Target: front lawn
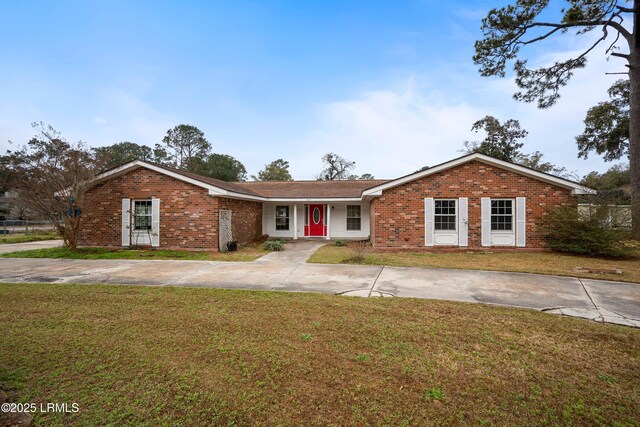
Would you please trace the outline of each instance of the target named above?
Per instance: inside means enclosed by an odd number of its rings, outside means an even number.
[[[354,259],[355,251],[349,247],[336,247],[332,245],[325,245],[313,254],[307,262],[329,264],[350,263],[410,267],[422,267],[502,271],[547,274],[640,283],[640,254],[627,259],[614,259],[596,258],[549,252],[538,253],[534,252],[486,252],[482,253],[450,252],[374,252],[369,249],[362,253],[363,259]],[[623,271],[622,275],[576,272],[571,271],[576,267],[583,267],[603,269],[619,269]]]
[[[48,240],[55,240],[60,239],[60,235],[52,231],[50,232],[41,232],[30,234],[20,234],[0,235],[0,244],[24,243]]]
[[[0,257],[11,258],[59,258],[82,259],[130,259],[145,260],[149,259],[166,260],[189,260],[212,261],[253,261],[267,253],[260,244],[243,245],[239,246],[236,252],[200,251],[133,249],[89,248],[79,248],[74,251],[64,247],[37,249],[0,254]]]
[[[366,299],[314,294],[120,286],[36,284],[0,284],[0,386],[18,402],[78,403],[79,413],[35,413],[36,425],[330,425],[448,425],[471,424],[526,425],[634,425],[640,418],[640,330],[551,315],[534,311],[473,304],[398,298]]]

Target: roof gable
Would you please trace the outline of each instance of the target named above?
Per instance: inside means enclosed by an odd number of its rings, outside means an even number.
[[[228,182],[165,166],[141,160],[135,160],[104,172],[96,176],[92,182],[96,183],[101,182],[126,173],[138,168],[145,168],[174,178],[208,190],[210,195],[263,201],[270,200],[309,199],[356,199],[360,200],[363,190],[389,181],[387,180],[352,180],[330,181],[265,181],[243,182]]]
[[[483,163],[546,182],[563,188],[570,189],[572,194],[592,194],[596,191],[572,181],[509,162],[504,161],[493,157],[478,153],[473,153],[440,164],[425,170],[416,172],[396,179],[363,191],[363,196],[379,196],[383,191],[418,179],[455,167],[473,161],[478,161]]]
[[[97,183],[121,175],[138,168],[145,168],[171,177],[176,179],[208,190],[210,195],[214,195],[243,198],[257,200],[263,200],[265,199],[250,189],[242,187],[237,183],[231,183],[213,178],[203,176],[186,171],[176,169],[140,160],[135,160],[104,172],[94,177],[93,182]]]

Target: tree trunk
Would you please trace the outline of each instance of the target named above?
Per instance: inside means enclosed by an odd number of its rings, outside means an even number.
[[[67,229],[68,243],[68,248],[74,251],[77,249],[77,237],[78,233],[79,217],[69,217],[65,225]]]
[[[630,163],[631,205],[633,234],[636,239],[640,239],[640,27],[640,12],[638,12],[640,5],[640,0],[634,0],[634,8],[633,37],[632,43],[630,43],[629,64],[630,94],[630,115],[629,156]]]

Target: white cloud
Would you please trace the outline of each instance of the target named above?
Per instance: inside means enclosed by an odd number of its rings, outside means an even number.
[[[319,169],[319,158],[326,152],[333,151],[357,163],[357,173],[371,173],[376,176],[392,178],[415,170],[425,165],[433,165],[456,156],[462,141],[470,138],[469,124],[476,120],[482,112],[462,102],[449,104],[438,92],[424,93],[414,79],[410,78],[394,89],[377,90],[364,93],[352,100],[338,101],[321,106],[318,110],[318,120],[315,128],[304,139],[303,147],[307,147],[306,154],[292,162],[295,175],[308,178]]]
[[[107,90],[103,95],[104,104],[101,108],[105,113],[110,114],[109,124],[99,124],[103,131],[101,141],[95,141],[100,145],[106,145],[125,140],[132,141],[142,144],[153,146],[156,142],[160,142],[166,130],[174,126],[175,119],[158,111],[145,101],[144,96],[121,88]]]
[[[488,7],[471,7],[464,5],[457,4],[452,9],[452,14],[457,17],[468,20],[476,22],[480,22],[483,18],[487,16],[489,9]]]
[[[581,132],[584,115],[589,107],[607,98],[606,90],[619,76],[606,76],[605,72],[625,70],[621,60],[607,62],[602,54],[592,54],[587,68],[577,71],[569,85],[562,89],[562,97],[557,105],[547,110],[538,110],[535,105],[516,102],[511,98],[516,88],[512,79],[489,79],[480,77],[470,58],[461,58],[456,62],[443,58],[406,71],[382,69],[380,75],[397,76],[385,83],[361,84],[366,90],[346,94],[330,102],[310,107],[305,104],[291,105],[288,113],[261,110],[253,100],[208,97],[197,111],[172,103],[159,103],[161,89],[150,80],[119,81],[72,95],[65,95],[66,91],[46,82],[35,88],[29,79],[0,87],[0,148],[6,149],[8,138],[23,144],[34,133],[28,125],[33,119],[52,124],[70,140],[83,139],[96,146],[127,140],[152,146],[161,140],[167,129],[183,122],[198,125],[213,143],[215,151],[234,155],[246,165],[250,173],[256,173],[265,163],[280,157],[290,161],[292,173],[296,179],[311,179],[320,169],[320,157],[330,150],[357,162],[356,173],[371,173],[380,178],[393,178],[413,171],[425,165],[433,165],[460,155],[463,141],[481,137],[470,131],[472,123],[490,113],[502,120],[510,118],[519,119],[523,127],[530,131],[523,150],[530,152],[540,149],[548,160],[583,174],[594,169],[602,171],[608,167],[595,155],[587,161],[578,160],[574,137]],[[537,63],[548,63],[578,51],[577,38],[569,37],[564,49],[556,52],[547,51],[533,59]],[[386,54],[412,58],[419,51],[410,44],[400,44],[392,47]],[[481,11],[461,11],[473,15]]]
[[[517,88],[512,78],[500,79],[482,78],[466,64],[444,64],[427,76],[413,75],[382,88],[373,89],[355,95],[349,99],[339,100],[319,106],[314,127],[301,138],[302,142],[290,157],[295,178],[311,178],[320,168],[320,158],[324,153],[332,151],[357,162],[357,173],[369,172],[380,178],[393,178],[413,171],[425,165],[433,165],[460,155],[463,141],[479,139],[483,136],[470,132],[471,124],[486,115],[493,115],[502,120],[512,118],[520,120],[522,127],[530,131],[522,151],[531,152],[538,150],[544,153],[546,160],[565,167],[582,175],[591,170],[604,170],[610,167],[595,154],[587,160],[578,159],[575,138],[583,129],[583,120],[588,108],[607,98],[607,89],[619,76],[607,76],[605,72],[616,71],[624,66],[620,61],[609,61],[601,54],[592,54],[587,68],[577,71],[568,85],[561,89],[561,98],[555,106],[545,110],[538,109],[535,104],[526,104],[514,101],[512,97]],[[545,64],[577,54],[577,50],[547,53],[535,60],[539,64]],[[576,49],[573,40],[570,47]]]

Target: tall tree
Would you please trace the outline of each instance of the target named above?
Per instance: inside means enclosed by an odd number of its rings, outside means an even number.
[[[556,11],[550,10],[560,3],[547,0],[516,0],[514,4],[492,9],[482,21],[483,38],[475,43],[474,62],[479,65],[481,75],[505,77],[507,63],[513,62],[516,83],[521,90],[514,94],[514,99],[526,102],[537,102],[539,108],[548,108],[558,100],[560,89],[568,83],[575,70],[585,67],[587,63],[587,55],[600,45],[604,46],[604,54],[625,59],[629,77],[629,117],[629,154],[631,173],[632,212],[634,236],[640,239],[640,33],[637,28],[640,23],[640,0],[566,0],[565,6]],[[577,55],[556,62],[548,67],[530,68],[521,51],[523,47],[542,42],[556,36],[571,34],[582,36],[598,29],[602,32]],[[625,24],[625,19],[631,18],[631,24]],[[622,46],[627,52],[620,52]]]
[[[582,134],[576,137],[579,150],[579,157],[587,158],[591,150],[604,157],[604,161],[613,161],[629,155],[629,96],[630,84],[629,80],[618,80],[608,90],[610,101],[602,102],[588,110],[584,121],[585,129]]]
[[[192,159],[189,170],[195,173],[202,175],[207,176],[225,181],[246,181],[247,177],[246,167],[240,161],[229,155],[212,153],[203,159],[197,158]]]
[[[371,180],[375,179],[373,175],[369,173],[367,173],[360,175],[360,176],[356,174],[349,175],[348,178],[350,180]]]
[[[334,153],[327,153],[322,158],[323,166],[323,170],[318,174],[317,179],[320,180],[344,180],[349,178],[350,174],[349,172],[355,167],[355,162],[349,161]]]
[[[375,178],[372,174],[368,173],[365,173],[361,175],[356,179],[361,180],[374,180]]]
[[[543,153],[536,151],[530,154],[520,153],[516,155],[515,163],[519,164],[526,167],[546,173],[566,178],[570,178],[573,174],[569,173],[566,167],[560,167],[553,164],[551,162],[543,161]]]
[[[257,176],[252,176],[253,180],[264,181],[291,181],[292,177],[289,171],[289,162],[282,159],[277,159],[266,165],[263,170],[259,171]]]
[[[603,173],[598,173],[597,171],[593,171],[584,176],[581,183],[586,186],[598,190],[598,194],[602,194],[609,199],[614,199],[618,203],[630,203],[630,170],[628,164],[618,164],[613,166]]]
[[[167,166],[175,166],[173,159],[171,155],[166,148],[159,144],[155,144],[153,151],[153,158],[154,162]]]
[[[471,129],[476,132],[483,131],[486,133],[486,137],[481,141],[468,141],[464,142],[465,150],[468,153],[476,152],[488,155],[505,161],[514,162],[519,152],[523,145],[519,140],[525,137],[529,133],[525,130],[521,129],[519,121],[514,119],[510,119],[502,123],[493,116],[485,116],[484,118],[474,123]]]
[[[102,164],[105,169],[110,169],[131,161],[136,160],[154,161],[154,153],[152,149],[145,145],[139,145],[131,142],[125,141],[108,146],[92,148],[98,162]]]
[[[167,161],[171,162],[177,168],[190,170],[190,164],[193,159],[202,159],[211,151],[211,145],[206,139],[203,132],[194,126],[181,124],[168,131],[162,141],[166,147],[156,146],[157,151],[165,148],[168,155]]]
[[[465,141],[463,152],[468,153],[472,153],[476,152],[488,155],[503,160],[518,164],[543,172],[559,176],[568,177],[571,175],[566,168],[556,166],[549,162],[543,161],[543,154],[539,151],[529,154],[524,153],[520,151],[524,144],[518,141],[528,135],[528,131],[521,128],[518,120],[510,119],[502,123],[497,119],[491,116],[485,116],[484,118],[474,123],[472,129],[477,132],[483,129],[486,133],[485,140],[479,141]],[[428,169],[428,167],[420,169],[423,170]]]
[[[21,204],[38,215],[49,219],[63,239],[65,245],[71,249],[75,249],[77,245],[77,238],[81,217],[81,210],[89,181],[99,169],[92,152],[82,142],[70,143],[50,126],[46,126],[41,123],[34,123],[33,127],[40,133],[15,152],[8,151],[2,158],[1,167],[9,171],[7,187],[17,194]]]

